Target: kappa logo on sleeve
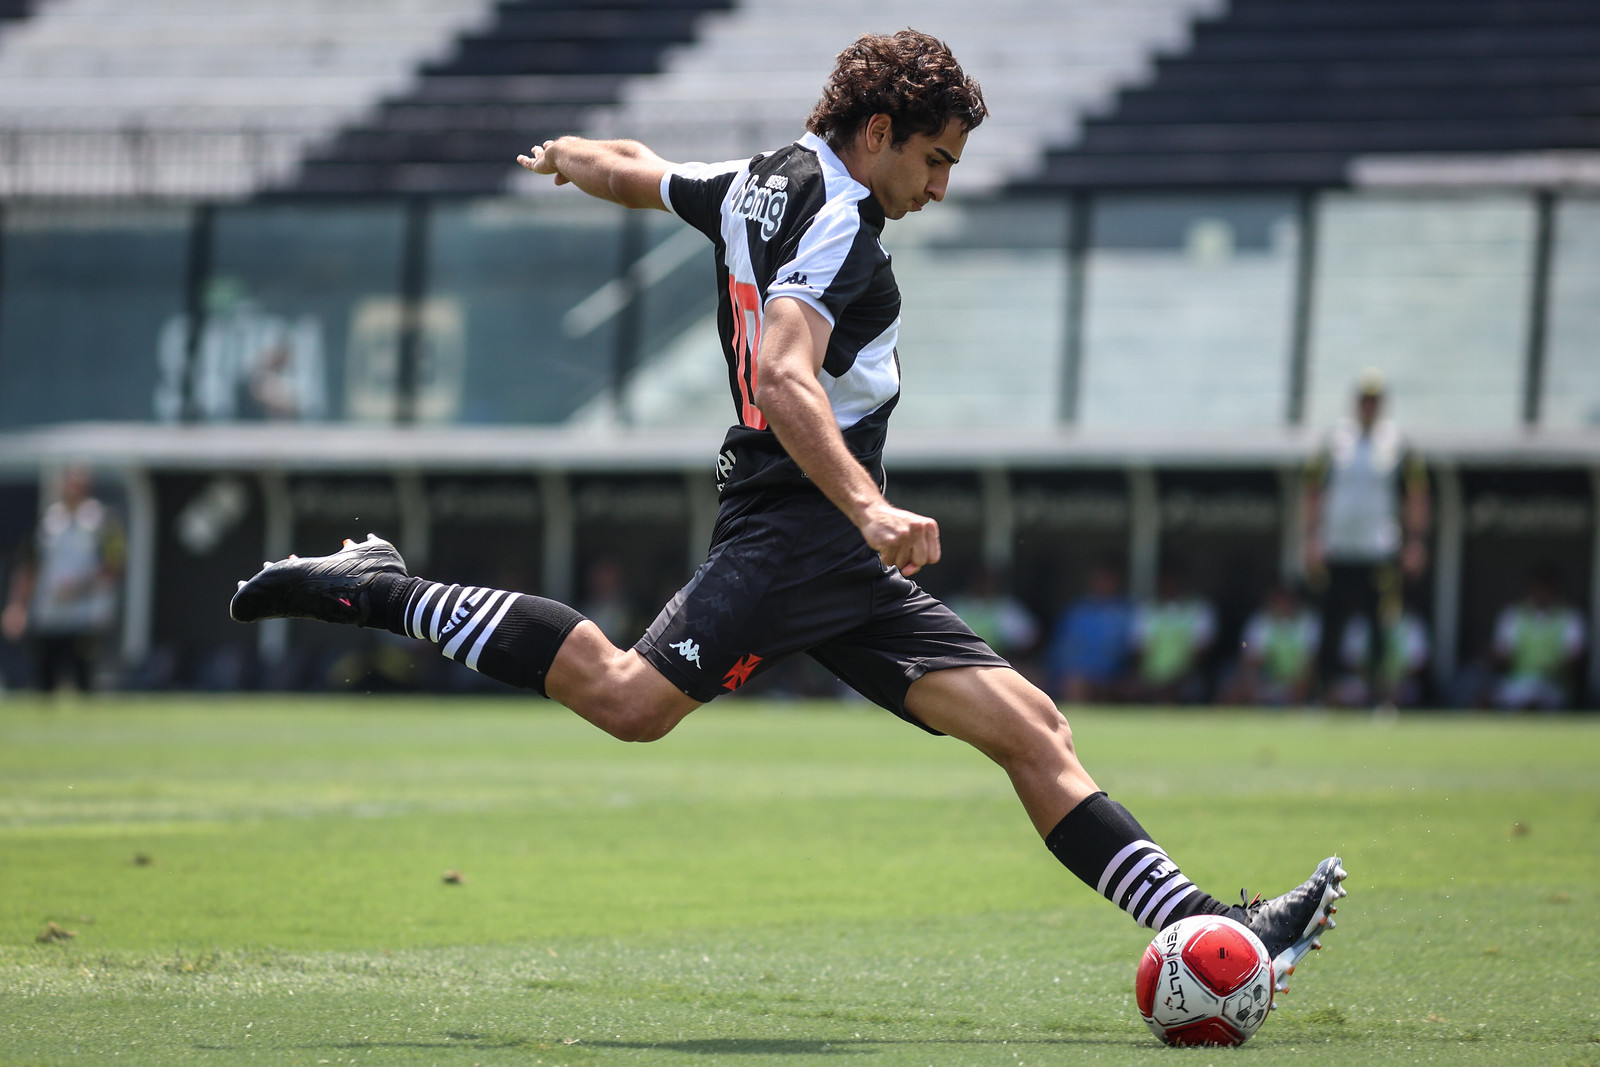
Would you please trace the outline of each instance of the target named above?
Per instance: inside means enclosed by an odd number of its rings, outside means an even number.
[[[699,646],[693,639],[687,639],[669,645],[688,661],[694,664],[697,668],[701,667],[700,652]]]

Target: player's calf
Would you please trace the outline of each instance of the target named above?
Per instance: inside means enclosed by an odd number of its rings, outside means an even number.
[[[266,565],[256,576],[240,584],[229,608],[233,618],[246,623],[274,617],[295,617],[378,628],[437,644],[444,655],[499,681],[545,694],[544,679],[563,642],[584,616],[553,600],[510,591],[436,583],[409,576],[399,552],[389,542],[370,534],[365,542],[346,541],[341,551],[327,557],[294,557]]]

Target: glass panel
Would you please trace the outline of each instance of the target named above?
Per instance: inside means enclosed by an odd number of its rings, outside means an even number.
[[[903,300],[899,344],[904,392],[893,419],[895,427],[948,428],[971,427],[1045,428],[1058,421],[1061,397],[1067,275],[1067,210],[1062,201],[946,202],[887,225],[882,241],[894,257],[893,267]]]
[[[1348,413],[1354,382],[1363,368],[1375,365],[1388,376],[1395,417],[1407,428],[1506,430],[1519,424],[1534,225],[1533,205],[1527,196],[1495,195],[1426,198],[1400,195],[1330,194],[1321,199],[1309,376],[1308,419],[1315,425],[1328,425]]]
[[[1094,207],[1086,278],[1080,416],[1083,426],[1255,427],[1281,424],[1285,420],[1297,247],[1295,204],[1290,197],[1118,197],[1099,198]]]
[[[609,423],[623,417],[634,426],[723,429],[733,421],[734,414],[716,321],[718,287],[712,243],[702,234],[675,217],[656,212],[640,212],[628,220],[638,225],[643,253],[636,276],[641,287],[637,305],[622,314],[634,316],[627,328],[638,338],[635,367],[626,384],[620,414],[609,394],[596,396],[573,417],[580,422]]]
[[[486,200],[437,207],[431,228],[430,301],[461,328],[462,350],[458,401],[424,410],[431,421],[558,423],[604,392],[612,379],[620,308],[613,282],[620,262],[623,209],[585,199],[555,205],[503,200]]]
[[[404,215],[398,205],[255,205],[219,210],[215,222],[213,269],[206,296],[207,312],[196,384],[196,403],[204,418],[215,420],[256,419],[316,420],[325,418],[392,419],[400,317],[398,289]]]
[[[1541,407],[1542,425],[1567,428],[1600,426],[1600,198],[1564,199],[1557,207],[1552,267],[1544,391]]]
[[[903,303],[899,343],[906,389],[893,419],[896,427],[1047,426],[1055,421],[1060,397],[1065,293],[1066,210],[1058,200],[1033,202],[947,204],[888,225],[882,239],[892,254]],[[624,399],[628,419],[639,426],[726,427],[734,417],[716,326],[716,283],[709,242],[677,221],[646,216],[644,293],[640,308],[641,361]],[[616,417],[607,397],[588,404],[578,418],[600,420]]]
[[[4,288],[0,300],[0,427],[88,419],[143,420],[152,418],[158,395],[158,341],[182,318],[190,215],[184,211],[81,205],[58,211],[18,208],[7,210],[4,240]]]

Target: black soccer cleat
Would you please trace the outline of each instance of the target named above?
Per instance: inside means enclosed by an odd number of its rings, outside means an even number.
[[[248,581],[241,581],[229,607],[234,620],[247,623],[275,617],[306,618],[351,625],[369,625],[372,611],[370,587],[379,574],[409,577],[404,561],[393,545],[371,533],[361,544],[347,539],[340,551],[330,556],[301,558],[293,555],[282,561],[264,564],[264,569]]]
[[[1332,916],[1336,911],[1335,902],[1348,894],[1342,884],[1347,875],[1337,855],[1322,861],[1307,881],[1278,897],[1265,901],[1258,900],[1228,909],[1227,915],[1246,925],[1263,943],[1272,959],[1275,985],[1279,992],[1288,992],[1286,980],[1306,953],[1321,947],[1320,936],[1335,926]]]

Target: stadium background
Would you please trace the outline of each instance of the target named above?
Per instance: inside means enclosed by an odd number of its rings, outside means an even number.
[[[1224,651],[1274,580],[1299,577],[1301,471],[1367,365],[1385,369],[1394,413],[1427,459],[1435,517],[1429,573],[1406,593],[1433,633],[1433,700],[1449,702],[1486,662],[1493,619],[1536,563],[1557,566],[1567,600],[1590,612],[1600,572],[1600,9],[1582,0],[998,0],[987,5],[687,0],[351,0],[334,6],[303,0],[7,0],[0,30],[0,545],[25,539],[51,482],[67,464],[90,463],[129,527],[129,564],[107,673],[127,687],[304,689],[340,683],[468,687],[466,673],[432,659],[387,670],[381,637],[278,622],[248,629],[227,623],[226,595],[265,558],[324,551],[370,529],[392,537],[418,572],[584,600],[597,561],[619,560],[639,625],[701,555],[714,506],[710,461],[729,415],[702,242],[669,219],[627,214],[527,177],[507,161],[529,144],[568,131],[639,137],[672,159],[734,158],[795,137],[835,51],[856,32],[914,26],[942,36],[985,87],[994,116],[973,139],[947,204],[885,231],[906,300],[901,345],[906,390],[887,452],[893,500],[941,520],[947,555],[925,582],[948,595],[991,567],[1047,622],[1080,591],[1092,560],[1122,557],[1135,595],[1149,594],[1162,554],[1180,553],[1221,616]],[[1592,626],[1584,699],[1600,690]],[[0,645],[5,677],[21,677],[16,648]]]

